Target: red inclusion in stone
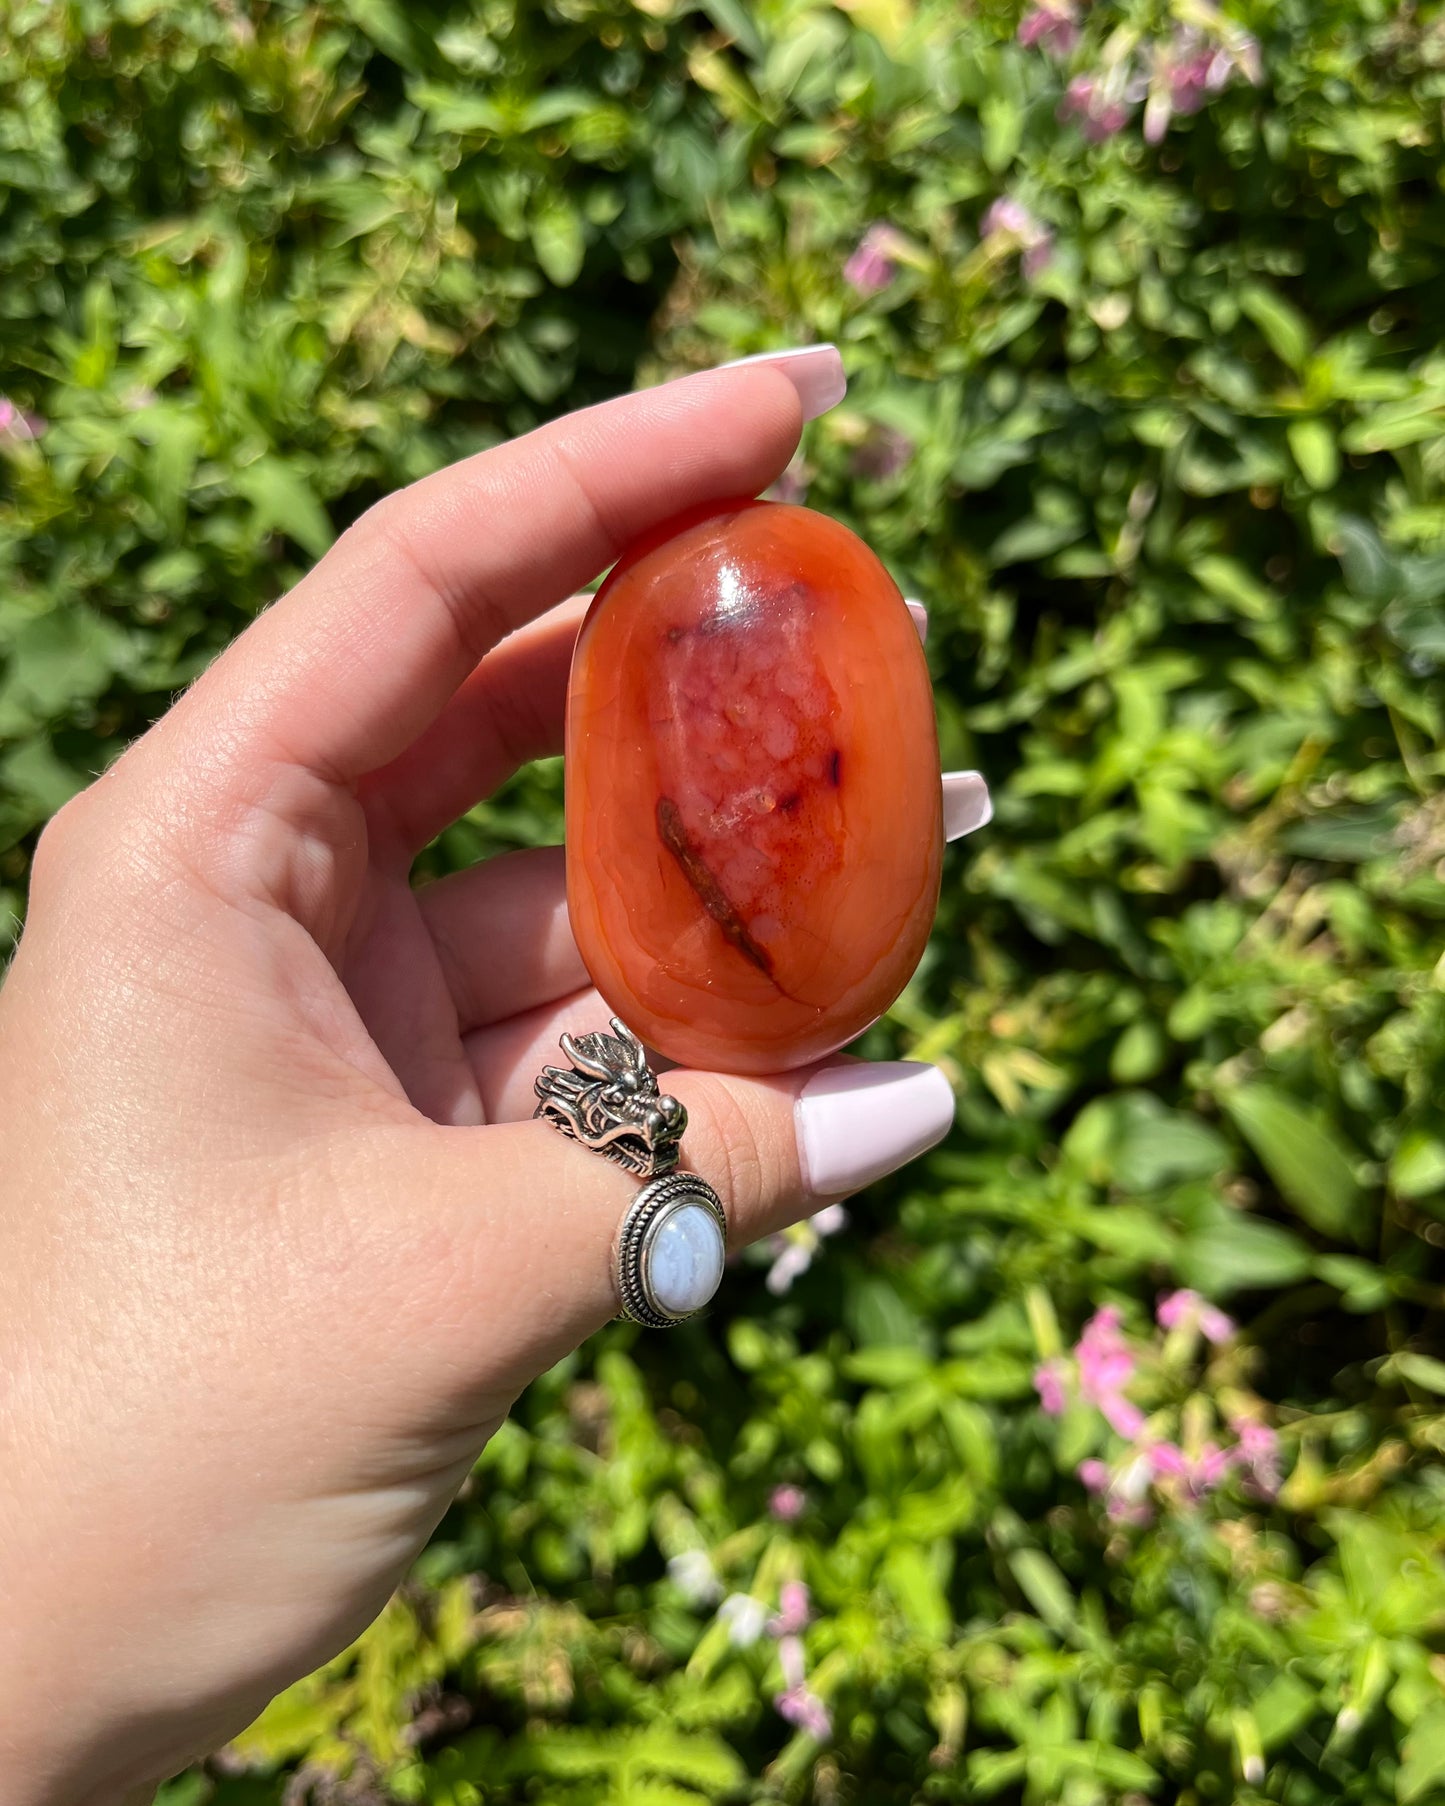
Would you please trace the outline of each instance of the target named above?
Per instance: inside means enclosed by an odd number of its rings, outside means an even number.
[[[844,526],[801,507],[737,500],[687,515],[633,548],[616,566],[588,612],[573,661],[567,720],[568,898],[574,935],[601,995],[643,1040],[678,1062],[742,1074],[780,1071],[817,1059],[850,1041],[891,1004],[917,965],[936,912],[943,840],[938,755],[928,667],[905,603],[876,556]]]

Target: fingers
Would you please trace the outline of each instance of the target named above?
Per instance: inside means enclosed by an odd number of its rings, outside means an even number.
[[[595,575],[643,531],[694,503],[761,490],[779,474],[796,445],[810,393],[778,362],[710,371],[586,410],[446,470],[384,500],[352,528],[295,591],[264,614],[185,698],[172,731],[190,731],[230,762],[281,760],[345,785],[395,758],[428,727],[482,656],[510,632]],[[842,393],[842,364],[832,349],[816,347],[792,364],[814,380],[826,363],[832,401]]]
[[[406,1278],[425,1287],[428,1319],[454,1385],[485,1371],[492,1389],[469,1400],[466,1408],[481,1422],[533,1377],[617,1312],[613,1250],[616,1233],[640,1182],[538,1120],[472,1131],[435,1128],[406,1133],[388,1155],[395,1173],[367,1178],[380,1196],[406,1196],[408,1218],[428,1225],[418,1251],[426,1273]],[[688,1109],[682,1164],[716,1190],[727,1216],[729,1247],[735,1250],[896,1167],[942,1138],[953,1118],[953,1096],[942,1074],[931,1065],[841,1063],[769,1079],[679,1071],[666,1076],[665,1088]]]
[[[537,1102],[532,1082],[545,1064],[557,1061],[561,1034],[579,1034],[604,1027],[612,1012],[591,986],[466,1034],[463,1045],[489,1122],[516,1122],[530,1117]]]
[[[591,597],[575,596],[513,634],[487,655],[429,728],[393,762],[365,779],[360,788],[376,839],[389,834],[398,864],[408,864],[422,847],[482,798],[491,794],[523,764],[562,752],[567,681],[575,639]]]
[[[562,847],[544,847],[501,856],[420,889],[415,898],[433,942],[460,1029],[464,1032],[553,1005],[587,985],[588,976],[571,931],[565,895],[565,857]]]

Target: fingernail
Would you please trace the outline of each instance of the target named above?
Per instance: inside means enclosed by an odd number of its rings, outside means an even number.
[[[928,630],[928,611],[924,604],[916,599],[905,598],[906,604],[912,617],[921,642],[926,643]]]
[[[951,842],[963,837],[986,824],[992,819],[992,804],[986,782],[976,770],[942,774],[944,831],[946,840]]]
[[[754,365],[768,365],[776,368],[792,382],[802,405],[804,420],[812,420],[840,402],[846,391],[846,379],[840,354],[834,345],[825,343],[793,349],[755,354],[731,361],[719,367],[725,369]]]
[[[938,1066],[918,1062],[854,1063],[825,1069],[806,1083],[794,1108],[802,1173],[809,1193],[819,1197],[841,1196],[865,1187],[935,1145],[948,1131],[954,1119],[954,1097],[949,1083]]]

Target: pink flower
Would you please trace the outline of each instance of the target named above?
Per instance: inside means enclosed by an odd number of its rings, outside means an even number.
[[[1087,1323],[1075,1348],[1081,1395],[1096,1406],[1117,1434],[1132,1441],[1143,1430],[1145,1415],[1122,1394],[1135,1372],[1135,1357],[1120,1332],[1120,1314],[1114,1306],[1100,1308]]]
[[[886,481],[900,473],[909,464],[914,452],[914,443],[908,435],[890,427],[877,427],[855,453],[852,462],[855,474],[877,481]]]
[[[1099,1309],[1085,1326],[1075,1350],[1083,1396],[1097,1404],[1107,1395],[1122,1390],[1132,1377],[1135,1369],[1134,1357],[1120,1332],[1120,1313],[1116,1307],[1108,1306]]]
[[[1264,79],[1258,43],[1251,34],[1225,20],[1208,7],[1209,36],[1195,26],[1178,27],[1168,41],[1153,46],[1148,100],[1144,117],[1144,137],[1152,145],[1161,141],[1173,116],[1196,114],[1239,73],[1256,86]]]
[[[1146,1501],[1150,1477],[1150,1465],[1146,1455],[1134,1452],[1115,1470],[1101,1460],[1092,1457],[1081,1462],[1076,1471],[1087,1490],[1103,1497],[1106,1514],[1112,1522],[1136,1525],[1148,1522],[1153,1515]]]
[[[1227,1475],[1233,1460],[1232,1454],[1211,1442],[1205,1444],[1191,1462],[1188,1479],[1192,1490],[1198,1497],[1218,1487]]]
[[[1039,1396],[1041,1407],[1047,1415],[1057,1416],[1062,1414],[1067,1404],[1067,1396],[1064,1383],[1064,1365],[1060,1360],[1054,1359],[1043,1363],[1034,1371],[1033,1382]]]
[[[832,1727],[830,1715],[820,1699],[803,1685],[774,1696],[774,1707],[784,1719],[819,1742],[823,1742],[831,1735]]]
[[[795,1522],[802,1516],[807,1504],[807,1494],[794,1484],[783,1484],[774,1488],[769,1499],[769,1512],[776,1519],[783,1522]]]
[[[1250,1419],[1234,1419],[1231,1425],[1238,1439],[1237,1452],[1241,1465],[1248,1469],[1251,1482],[1260,1494],[1271,1499],[1277,1494],[1281,1481],[1278,1434],[1268,1425]]]
[[[1032,8],[1021,19],[1017,32],[1017,41],[1026,48],[1038,47],[1050,53],[1063,57],[1070,55],[1077,46],[1079,35],[1076,11],[1070,0],[1045,0]]]
[[[1176,31],[1168,42],[1155,44],[1152,51],[1150,89],[1144,116],[1144,137],[1151,145],[1161,142],[1174,115],[1191,115],[1203,109],[1212,93],[1222,86],[1218,73],[1219,54],[1192,26]],[[1226,60],[1224,82],[1228,79],[1229,69]]]
[[[1152,1471],[1157,1476],[1185,1477],[1188,1470],[1188,1461],[1182,1449],[1169,1441],[1151,1445],[1148,1455]]]
[[[1177,1327],[1191,1311],[1198,1298],[1198,1294],[1186,1289],[1182,1289],[1171,1293],[1161,1299],[1156,1308],[1156,1320],[1162,1329],[1171,1330]]]
[[[1140,1435],[1146,1421],[1144,1414],[1138,1407],[1118,1393],[1105,1393],[1096,1401],[1101,1413],[1109,1424],[1122,1438],[1132,1441]]]
[[[1150,1446],[1146,1456],[1153,1475],[1178,1480],[1191,1500],[1197,1500],[1216,1488],[1225,1478],[1233,1462],[1233,1452],[1223,1450],[1213,1443],[1205,1443],[1197,1454],[1191,1455],[1173,1443],[1165,1442]]]
[[[783,1638],[779,1646],[779,1659],[786,1690],[774,1696],[774,1707],[784,1719],[821,1742],[831,1734],[831,1719],[821,1701],[806,1687],[803,1645],[799,1637],[792,1635]]]
[[[0,396],[0,432],[8,431],[19,416],[15,405],[8,397]]]
[[[883,222],[876,222],[867,228],[859,244],[844,265],[843,278],[862,296],[878,293],[892,282],[897,270],[896,254],[902,243],[901,237],[893,227]]]
[[[983,215],[981,222],[981,230],[985,236],[998,232],[1006,233],[1023,239],[1038,228],[1034,217],[1022,203],[1009,196],[1000,196],[993,201]]]
[[[780,1592],[780,1612],[769,1622],[769,1632],[775,1639],[796,1639],[810,1620],[810,1594],[806,1584],[798,1580],[783,1583]]]
[[[1160,1301],[1155,1315],[1160,1326],[1168,1331],[1180,1326],[1193,1325],[1212,1343],[1219,1344],[1229,1339],[1235,1332],[1236,1327],[1232,1319],[1191,1290],[1183,1289],[1170,1294]]]
[[[770,1238],[768,1244],[775,1257],[765,1281],[767,1288],[777,1296],[786,1293],[796,1279],[808,1270],[823,1238],[841,1230],[848,1221],[844,1206],[834,1203],[821,1209],[803,1223],[793,1225],[789,1230]]]
[[[1085,138],[1092,143],[1099,143],[1121,131],[1128,122],[1132,109],[1125,92],[1125,83],[1111,72],[1111,78],[1102,81],[1094,75],[1083,74],[1070,81],[1058,110],[1058,116],[1063,123],[1077,122]]]
[[[1278,1454],[1278,1435],[1272,1428],[1262,1423],[1246,1419],[1235,1419],[1232,1425],[1236,1433],[1242,1458],[1251,1463],[1260,1460],[1275,1460]]]
[[[1026,278],[1032,280],[1046,267],[1052,257],[1054,240],[1052,232],[1038,221],[1028,208],[1012,197],[1002,196],[994,201],[986,211],[981,222],[981,230],[986,237],[1000,235],[1015,242],[1022,252],[1021,267]]]

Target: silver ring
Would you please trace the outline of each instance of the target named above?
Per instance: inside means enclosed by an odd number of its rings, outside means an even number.
[[[534,1114],[584,1146],[650,1182],[635,1196],[620,1226],[614,1254],[615,1277],[623,1317],[651,1328],[668,1328],[697,1314],[717,1292],[726,1256],[727,1222],[717,1193],[696,1175],[676,1172],[687,1114],[679,1100],[661,1093],[640,1041],[614,1016],[611,1034],[562,1035],[560,1043],[572,1069],[546,1065],[533,1086],[540,1100]]]
[[[677,1099],[661,1094],[641,1043],[616,1016],[610,1020],[614,1034],[561,1035],[560,1046],[571,1063],[571,1071],[547,1064],[533,1084],[540,1101],[533,1116],[550,1121],[559,1131],[639,1176],[652,1177],[669,1172],[676,1166],[687,1119],[685,1107]]]

